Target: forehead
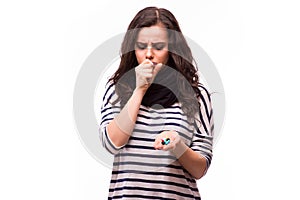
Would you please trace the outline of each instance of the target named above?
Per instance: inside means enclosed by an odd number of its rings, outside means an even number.
[[[168,36],[166,28],[156,25],[149,27],[145,27],[141,29],[138,35],[137,40],[139,42],[149,43],[150,42],[154,43],[157,42],[167,42],[168,40]]]

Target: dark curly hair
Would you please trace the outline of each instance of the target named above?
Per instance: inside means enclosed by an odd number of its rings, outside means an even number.
[[[194,119],[195,114],[199,112],[199,103],[198,99],[201,95],[199,88],[200,84],[197,72],[197,67],[189,47],[182,33],[178,23],[174,15],[169,11],[167,9],[154,7],[147,7],[138,12],[129,25],[121,47],[121,59],[119,67],[112,77],[109,79],[116,87],[116,93],[118,94],[121,106],[122,107],[124,106],[132,94],[135,87],[135,78],[134,69],[138,64],[134,50],[135,45],[138,34],[141,28],[148,27],[161,23],[167,29],[168,35],[168,40],[169,56],[167,64],[165,65],[170,66],[184,76],[177,76],[177,84],[183,111],[188,117]],[[129,78],[126,83],[117,83],[125,74],[133,80],[128,82]]]

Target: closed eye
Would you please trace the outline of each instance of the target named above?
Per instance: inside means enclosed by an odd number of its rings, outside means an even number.
[[[158,51],[163,49],[168,45],[164,42],[158,42],[156,43],[152,43],[151,47]],[[146,49],[148,47],[147,43],[137,42],[136,41],[136,45],[135,45],[137,49],[142,50]]]
[[[162,42],[158,42],[160,43],[154,43],[153,42],[152,47],[157,50],[161,50],[165,48],[166,47],[166,43]]]
[[[147,48],[147,44],[146,43],[136,42],[136,48],[141,49],[139,50],[143,50]]]

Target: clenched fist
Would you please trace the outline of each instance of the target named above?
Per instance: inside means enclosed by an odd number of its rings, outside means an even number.
[[[142,90],[146,91],[149,87],[153,81],[158,72],[160,71],[163,65],[162,63],[158,63],[158,64],[152,62],[148,59],[145,59],[144,61],[135,68],[136,80],[136,88],[142,89]]]

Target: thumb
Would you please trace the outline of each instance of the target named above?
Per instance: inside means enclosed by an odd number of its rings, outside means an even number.
[[[156,65],[155,66],[153,70],[153,77],[155,77],[162,68],[163,64],[161,63],[160,63]]]

